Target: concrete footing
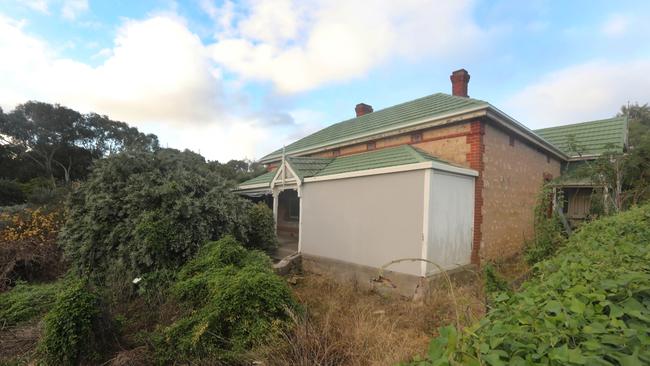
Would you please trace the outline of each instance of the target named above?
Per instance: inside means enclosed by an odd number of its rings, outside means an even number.
[[[446,280],[443,274],[436,274],[426,277],[415,276],[387,270],[380,274],[380,269],[327,258],[302,254],[302,267],[304,271],[311,272],[327,276],[338,282],[352,282],[357,284],[360,288],[372,290],[387,296],[402,296],[417,300],[423,299],[433,285]],[[471,281],[476,281],[476,267],[472,265],[467,265],[447,271],[447,275],[456,283],[467,283]]]

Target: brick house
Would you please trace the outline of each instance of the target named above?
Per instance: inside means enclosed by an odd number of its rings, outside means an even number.
[[[572,155],[545,131],[536,133],[487,102],[467,97],[470,74],[462,68],[451,74],[452,94],[438,93],[376,111],[368,104],[358,104],[355,109],[356,117],[327,127],[263,157],[260,161],[268,167],[267,173],[239,185],[238,192],[260,200],[264,199],[273,207],[279,237],[295,239],[293,250],[319,263],[340,264],[372,269],[399,258],[424,258],[440,264],[445,269],[513,256],[520,251],[525,239],[532,237],[533,207],[542,184],[560,176],[563,165],[578,158]],[[434,265],[414,262],[399,263],[391,267],[392,271],[412,276],[426,276],[438,270]]]

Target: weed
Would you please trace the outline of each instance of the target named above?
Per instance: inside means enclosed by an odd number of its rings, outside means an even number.
[[[285,326],[289,311],[295,311],[298,307],[285,281],[272,272],[268,257],[259,252],[247,250],[232,237],[228,236],[218,241],[206,244],[199,252],[196,257],[181,268],[177,281],[172,288],[172,294],[189,310],[176,321],[153,336],[153,343],[157,345],[158,357],[161,362],[169,362],[173,360],[198,361],[208,359],[232,363],[240,361],[249,350],[282,330]]]
[[[45,327],[44,334],[38,346],[38,352],[43,363],[47,365],[76,365],[82,360],[98,360],[98,353],[107,342],[106,334],[110,334],[112,326],[103,321],[100,301],[97,295],[87,287],[84,281],[77,280],[69,284],[67,289],[58,297],[53,307],[44,318]]]
[[[24,282],[18,282],[14,288],[10,291],[0,294],[0,318],[4,325],[14,325],[20,323],[29,321],[44,314],[52,305],[55,301],[57,293],[63,289],[64,285],[60,282],[44,284],[28,284]]]

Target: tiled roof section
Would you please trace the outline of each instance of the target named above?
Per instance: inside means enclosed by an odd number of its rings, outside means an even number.
[[[444,162],[408,145],[401,145],[396,147],[381,149],[369,152],[346,156],[337,157],[329,164],[325,168],[318,172],[315,176],[322,176],[352,172],[403,165],[431,161]]]
[[[376,132],[398,128],[421,119],[440,117],[444,115],[458,113],[481,107],[489,107],[488,103],[481,100],[454,96],[442,93],[437,93],[431,95],[400,104],[337,123],[323,129],[305,137],[285,147],[285,153],[290,154],[300,150],[324,146],[346,141]],[[281,148],[261,159],[262,161],[272,158],[280,158],[282,153]]]
[[[274,177],[277,171],[277,168],[276,170],[270,171],[263,174],[254,178],[248,180],[239,184],[239,187],[253,185],[262,184],[264,183],[270,186],[270,184]]]
[[[533,131],[554,145],[568,155],[572,157],[595,155],[599,155],[607,151],[612,151],[623,152],[627,141],[627,121],[625,116],[607,119],[542,129]],[[570,142],[572,138],[574,141],[573,147]]]
[[[286,157],[293,171],[294,170],[301,180],[308,177],[316,177],[390,167],[411,164],[427,162],[437,162],[449,165],[453,165],[435,157],[419,149],[415,148],[410,145],[401,145],[396,147],[386,148],[371,151],[347,156],[343,156],[332,158]],[[270,186],[270,183],[275,175],[275,171],[273,171],[239,184],[239,189],[245,186],[264,183]]]
[[[289,164],[296,174],[302,179],[313,176],[323,169],[335,159],[331,158],[326,158],[304,157],[286,157]]]

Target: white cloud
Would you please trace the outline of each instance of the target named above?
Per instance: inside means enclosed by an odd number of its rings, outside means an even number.
[[[219,24],[218,40],[211,48],[213,58],[225,67],[247,79],[271,81],[281,92],[297,92],[311,89],[326,83],[362,76],[372,68],[393,58],[443,57],[467,53],[479,45],[485,34],[471,19],[472,1],[449,1],[413,0],[396,2],[388,0],[381,1],[313,0],[309,1],[273,0],[251,0],[240,9],[232,10],[232,3],[227,2],[223,8],[204,7]]]
[[[47,14],[49,12],[48,7],[48,0],[20,0],[19,2],[33,10],[35,10],[42,13],[46,13]]]
[[[53,100],[71,104],[87,110],[91,109],[110,114],[115,118],[138,121],[155,120],[173,123],[192,123],[209,121],[218,112],[219,82],[212,75],[212,66],[201,41],[178,21],[163,17],[156,17],[143,21],[129,21],[119,29],[113,49],[102,51],[109,57],[100,65],[94,68],[70,59],[60,58],[42,41],[25,33],[19,25],[7,18],[0,18],[0,54],[12,54],[11,58],[0,58],[0,71],[6,80],[0,85],[0,98],[5,103],[18,103],[30,98]]]
[[[609,37],[618,37],[624,35],[629,29],[631,23],[631,19],[627,16],[620,14],[612,14],[602,26],[602,33]]]
[[[541,76],[538,81],[518,92],[506,101],[503,109],[531,128],[537,128],[611,117],[628,101],[644,103],[650,102],[650,59],[640,59],[635,61],[617,62],[596,61],[569,67]]]
[[[80,14],[85,12],[89,9],[88,0],[64,0],[62,5],[61,12],[62,16],[69,20],[73,20],[77,18]]]
[[[269,127],[264,125],[263,115],[241,116],[226,109],[218,72],[199,38],[188,30],[180,19],[158,16],[141,21],[128,21],[119,29],[112,48],[102,53],[107,59],[95,67],[70,59],[59,57],[54,49],[38,38],[24,31],[24,24],[0,15],[0,54],[9,54],[13,57],[0,57],[0,103],[6,111],[28,100],[39,100],[52,103],[60,103],[84,112],[93,111],[137,125],[145,131],[159,134],[163,143],[168,142],[172,147],[189,148],[204,153],[207,157],[223,159],[249,157],[258,157],[275,146],[268,146],[278,141],[269,137]]]

